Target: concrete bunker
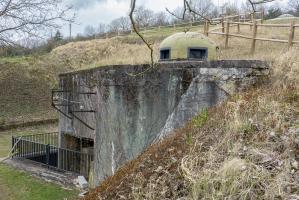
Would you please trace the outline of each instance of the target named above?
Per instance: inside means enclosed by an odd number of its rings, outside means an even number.
[[[47,134],[39,136],[33,135],[25,138],[19,137],[13,138],[13,144],[17,149],[15,157],[30,159],[60,170],[74,172],[85,176],[89,181],[91,186],[97,186],[109,176],[113,175],[122,165],[135,158],[153,143],[160,140],[176,129],[183,126],[186,122],[194,117],[202,110],[218,104],[224,101],[230,96],[255,84],[264,77],[268,75],[268,68],[265,62],[253,60],[216,60],[217,45],[208,38],[198,33],[187,32],[175,34],[165,39],[160,46],[161,62],[154,68],[146,64],[142,65],[126,65],[101,67],[60,74],[59,79],[59,88],[52,91],[52,105],[59,113],[59,132],[52,135]],[[135,77],[129,74],[140,74]]]
[[[171,133],[175,129],[181,127],[189,120],[198,114],[201,110],[223,102],[231,95],[256,83],[268,73],[267,66],[264,62],[244,60],[245,61],[224,60],[226,61],[204,61],[162,62],[155,68],[139,76],[132,76],[128,74],[137,74],[148,69],[149,65],[134,65],[108,66],[62,74],[60,75],[59,92],[60,105],[59,130],[59,147],[75,148],[79,151],[92,151],[93,157],[88,169],[91,184],[95,186],[99,184],[109,176],[113,175],[116,170],[128,161],[134,159],[150,145]]]

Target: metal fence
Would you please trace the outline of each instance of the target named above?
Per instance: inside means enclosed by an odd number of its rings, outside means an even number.
[[[56,146],[58,146],[58,132],[54,132],[50,133],[45,133],[41,134],[29,135],[21,136],[23,140],[25,140],[38,143],[46,144]]]
[[[30,160],[36,162],[40,163],[50,168],[53,168],[64,171],[68,171],[82,175],[87,179],[88,179],[90,171],[92,168],[93,155],[89,154],[62,148],[56,146],[54,145],[58,143],[58,134],[51,133],[49,134],[44,134],[25,136],[12,137],[12,144],[13,150],[12,154],[14,158],[22,158]],[[56,136],[57,138],[53,138]]]

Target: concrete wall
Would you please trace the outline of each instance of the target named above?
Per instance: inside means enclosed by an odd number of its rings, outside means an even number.
[[[166,136],[174,129],[182,126],[203,109],[224,101],[230,95],[253,84],[268,71],[264,63],[257,61],[215,61],[211,62],[172,62],[160,64],[153,69],[145,71],[150,67],[146,65],[134,66],[110,66],[60,75],[61,88],[78,92],[83,91],[94,91],[96,95],[87,96],[74,94],[64,97],[70,101],[79,102],[89,109],[94,109],[96,113],[80,113],[80,117],[93,126],[95,130],[91,130],[75,119],[70,120],[61,115],[60,120],[60,131],[79,137],[95,138],[94,156],[94,179],[96,185],[112,174],[127,161],[133,159],[152,143]],[[139,72],[145,72],[136,76]]]

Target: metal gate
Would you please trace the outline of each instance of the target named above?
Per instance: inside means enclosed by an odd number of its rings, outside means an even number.
[[[58,145],[58,133],[49,133],[43,134],[35,135],[12,137],[12,146],[13,150],[12,155],[16,158],[22,158],[26,159],[43,164],[43,165],[60,170],[73,172],[82,175],[87,179],[88,179],[90,171],[92,167],[93,155],[89,154],[62,148],[57,147]]]

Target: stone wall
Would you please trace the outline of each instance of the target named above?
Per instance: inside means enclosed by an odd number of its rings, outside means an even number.
[[[88,128],[75,119],[67,119],[61,114],[60,121],[60,131],[77,137],[94,138],[95,142],[94,149],[94,179],[96,185],[112,174],[126,162],[136,157],[151,144],[171,133],[174,129],[182,126],[204,108],[210,107],[226,100],[228,96],[254,84],[262,77],[268,73],[266,64],[259,61],[215,61],[211,62],[174,62],[162,63],[150,70],[148,65],[130,66],[109,66],[60,75],[60,82],[61,88],[73,91],[72,95],[66,94],[64,98],[74,102],[79,102],[86,108],[95,110],[95,113],[79,113],[80,118],[87,122],[94,130]],[[92,91],[96,94],[88,96],[75,94],[84,91]]]

